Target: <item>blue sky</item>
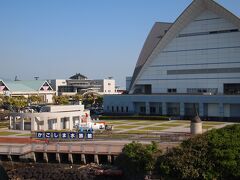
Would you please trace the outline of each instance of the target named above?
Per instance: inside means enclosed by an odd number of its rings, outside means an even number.
[[[13,80],[16,74],[21,79],[33,79],[34,76],[38,76],[43,79],[67,78],[76,73],[79,72],[92,79],[98,79],[113,76],[121,87],[125,87],[125,77],[132,74],[139,54],[146,38],[155,21],[173,22],[191,2],[191,0],[117,0],[14,0],[0,0],[0,77]],[[240,1],[236,0],[218,0],[219,3],[238,16],[240,16]]]

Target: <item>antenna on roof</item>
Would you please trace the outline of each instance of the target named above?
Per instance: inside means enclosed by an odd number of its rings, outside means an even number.
[[[40,78],[37,76],[34,77],[36,81],[37,80]]]

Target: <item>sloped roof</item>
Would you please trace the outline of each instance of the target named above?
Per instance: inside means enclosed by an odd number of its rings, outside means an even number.
[[[143,67],[147,66],[153,59],[155,55],[159,54],[159,53],[182,29],[196,17],[205,10],[208,9],[217,14],[227,19],[234,24],[239,28],[240,28],[240,19],[229,11],[214,1],[212,0],[194,0],[182,13],[176,20],[169,28],[167,32],[157,43],[154,47],[150,54],[146,59],[141,61],[138,59],[133,75],[133,76],[130,87],[130,94],[131,92],[132,94],[134,85],[138,77],[141,75]],[[139,58],[144,50],[145,46],[145,43],[139,57]],[[150,36],[152,32],[154,27],[153,27],[151,32],[149,33],[149,37]]]
[[[70,77],[70,79],[87,79],[87,77],[79,73],[76,73],[76,74]]]
[[[154,49],[159,42],[163,37],[172,24],[173,23],[156,22],[153,26],[144,44],[140,54],[137,62],[135,68],[132,78],[132,82],[131,80],[132,83],[134,78],[135,79],[137,75],[141,70],[143,66]],[[130,84],[130,88],[131,86],[133,84]]]
[[[4,81],[4,84],[8,87],[10,91],[21,92],[26,92],[39,91],[39,89],[48,81],[42,80],[32,80],[30,81]]]

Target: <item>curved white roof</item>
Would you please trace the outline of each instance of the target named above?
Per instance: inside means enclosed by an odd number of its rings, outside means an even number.
[[[167,46],[167,44],[171,42],[183,28],[204,11],[209,10],[227,19],[235,25],[240,29],[240,19],[236,16],[214,1],[212,0],[194,0],[183,12],[176,20],[172,25],[168,23],[167,25],[155,24],[150,32],[146,41],[142,49],[138,60],[136,64],[131,83],[130,88],[130,94],[134,92],[134,87],[138,78],[140,77],[144,68],[148,66],[148,64],[152,61],[155,56],[161,52],[163,48]],[[168,31],[161,37],[158,40],[156,36],[157,34],[161,35],[161,32],[168,29]]]

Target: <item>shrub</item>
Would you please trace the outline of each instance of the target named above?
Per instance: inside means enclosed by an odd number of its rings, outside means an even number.
[[[148,145],[144,145],[136,142],[132,142],[132,143],[125,145],[122,152],[118,157],[116,160],[116,164],[119,168],[123,170],[125,178],[128,179],[135,179],[133,180],[143,179],[145,174],[149,171],[153,170],[156,159],[155,154],[160,152],[159,151],[156,143],[154,142]]]
[[[175,148],[166,153],[166,154],[159,157],[156,164],[156,170],[163,178],[168,179],[240,179],[240,125],[231,125],[224,128],[210,131],[202,135],[199,135],[192,138],[183,142],[178,148]]]

